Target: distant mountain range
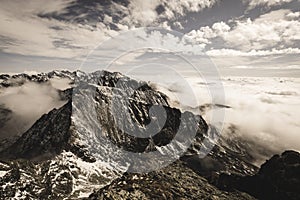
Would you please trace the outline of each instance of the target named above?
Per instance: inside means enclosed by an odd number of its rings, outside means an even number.
[[[0,75],[0,89],[21,86],[27,82],[33,82],[39,84],[47,83],[53,79],[70,79],[70,88],[63,90],[56,89],[60,99],[67,102],[61,107],[54,109],[40,117],[28,130],[19,136],[1,141],[0,156],[0,199],[7,199],[256,199],[300,199],[300,154],[293,151],[287,151],[280,156],[276,155],[264,163],[260,169],[251,164],[251,156],[242,141],[232,141],[223,137],[200,116],[171,107],[167,96],[151,87],[147,82],[134,80],[119,73],[103,71],[99,71],[89,74],[79,71],[72,72],[66,71],[54,71],[32,75],[25,74],[11,75]],[[0,106],[0,128],[6,123],[12,111],[8,108]],[[145,136],[150,125],[152,130],[158,130],[156,135]],[[219,142],[215,145],[211,138],[213,133],[219,137]],[[139,155],[151,155],[145,160],[140,160]],[[136,173],[150,169],[157,169],[148,173]],[[196,132],[189,142],[189,136],[191,132]],[[186,142],[192,143],[185,149]],[[165,119],[164,123],[160,124],[161,119]],[[159,108],[163,108],[164,112],[160,112]],[[204,158],[204,152],[209,153]],[[171,162],[165,167],[165,162]]]

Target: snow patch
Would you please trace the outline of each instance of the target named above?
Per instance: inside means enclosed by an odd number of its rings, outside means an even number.
[[[8,172],[6,171],[0,171],[0,177],[6,176],[4,175]]]

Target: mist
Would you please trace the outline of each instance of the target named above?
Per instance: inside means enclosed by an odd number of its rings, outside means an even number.
[[[223,133],[230,137],[230,132],[228,131],[228,127],[233,124],[237,127],[236,134],[241,138],[248,141],[252,146],[251,152],[257,159],[258,165],[268,157],[275,153],[279,153],[287,149],[300,150],[300,116],[299,79],[285,78],[243,78],[231,79],[233,78],[225,80],[226,104],[230,105],[232,109],[228,109],[227,108]]]
[[[28,130],[43,114],[47,113],[53,109],[58,108],[65,104],[66,102],[61,100],[57,88],[52,86],[51,82],[41,83],[25,82],[23,85],[0,89],[0,103],[2,110],[7,110],[5,115],[2,111],[1,115],[5,116],[1,122],[0,131],[0,139],[19,136]],[[60,85],[57,82],[56,85]]]

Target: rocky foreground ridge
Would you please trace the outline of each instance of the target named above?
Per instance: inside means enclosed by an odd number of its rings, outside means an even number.
[[[69,78],[72,82],[72,87],[63,91],[58,91],[60,95],[67,103],[59,109],[55,109],[44,115],[27,131],[0,152],[0,199],[7,199],[107,199],[252,199],[256,198],[265,199],[273,199],[268,194],[287,199],[299,199],[298,188],[292,184],[299,185],[299,153],[290,151],[269,160],[260,169],[249,163],[243,149],[231,149],[229,145],[216,145],[204,159],[201,153],[210,146],[206,143],[212,134],[219,134],[199,116],[170,107],[167,96],[150,87],[146,82],[136,81],[119,73],[114,73],[103,71],[86,74],[82,72],[55,71],[34,75],[21,74],[12,76],[8,75],[0,75],[0,87],[17,87],[29,81],[41,84],[46,83],[53,78]],[[195,135],[188,150],[180,156],[178,160],[170,165],[160,169],[159,165],[163,160],[150,160],[143,164],[133,157],[124,156],[123,151],[138,153],[158,152],[166,152],[175,157],[178,152],[173,149],[165,148],[176,136],[179,129],[185,134],[195,131]],[[158,128],[158,133],[150,137],[139,137],[127,134],[126,130],[144,131],[152,120],[154,129]],[[158,119],[153,115],[148,110],[154,106],[165,108],[166,120],[161,127]],[[158,170],[142,174],[129,172],[141,167],[152,167],[158,165]],[[180,147],[184,139],[179,137],[177,145]],[[124,127],[120,127],[120,122],[125,119],[132,119],[123,123]],[[285,184],[279,181],[283,179]]]

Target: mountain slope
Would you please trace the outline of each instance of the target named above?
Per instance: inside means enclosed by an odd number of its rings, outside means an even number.
[[[65,78],[69,77],[73,82],[73,90],[60,91],[61,98],[68,100],[67,104],[44,115],[12,145],[0,153],[2,162],[0,169],[0,198],[9,198],[54,199],[87,197],[93,192],[113,182],[110,187],[117,189],[116,181],[124,178],[129,181],[133,180],[133,175],[121,175],[126,172],[147,171],[158,170],[158,176],[154,176],[156,172],[136,176],[155,181],[161,181],[175,190],[182,190],[182,197],[195,198],[199,195],[209,198],[215,198],[203,188],[196,192],[196,186],[202,186],[209,189],[218,197],[226,199],[244,197],[241,193],[227,193],[221,191],[204,181],[203,177],[207,178],[211,183],[215,183],[220,173],[224,172],[242,175],[253,175],[257,171],[256,167],[243,160],[243,151],[231,150],[229,145],[215,146],[206,158],[202,156],[203,150],[209,150],[211,134],[218,134],[213,127],[209,127],[201,117],[188,112],[183,113],[178,109],[170,107],[166,96],[150,87],[146,82],[136,81],[119,73],[113,73],[102,71],[87,74],[78,71],[73,73],[67,72],[53,72],[31,76],[25,75],[17,75],[13,77],[2,76],[5,78],[3,87],[10,87],[10,85],[23,84],[19,80],[39,82],[50,81],[53,76]],[[143,187],[147,188],[148,181],[141,181],[139,188],[146,197],[152,197],[150,193],[144,191]],[[101,193],[108,189],[104,189],[90,197],[102,197]],[[174,164],[167,166],[178,158],[182,158]],[[185,177],[179,177],[175,174],[185,174]],[[176,197],[166,193],[166,197]],[[189,149],[184,147],[191,142]],[[190,192],[191,185],[196,185]],[[196,195],[189,194],[192,190]],[[152,195],[164,195],[158,193]],[[246,195],[245,199],[251,198]],[[152,135],[148,133],[157,133]]]
[[[189,168],[184,165],[179,161],[174,163],[163,169],[146,174],[126,174],[115,180],[109,185],[95,192],[89,196],[89,199],[95,200],[98,199],[164,199],[189,199],[193,200],[206,199],[249,200],[256,199],[249,195],[237,191],[235,192],[226,192],[218,189],[212,185],[205,179],[197,174]]]
[[[61,152],[63,148],[65,148],[68,142],[70,135],[69,128],[71,124],[71,115],[72,109],[71,102],[69,102],[59,109],[54,109],[47,114],[44,115],[26,132],[11,146],[1,153],[1,157],[11,159],[23,158],[24,159],[37,159],[40,157],[55,155]]]

